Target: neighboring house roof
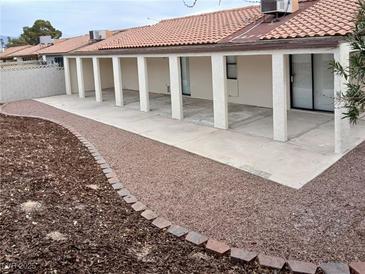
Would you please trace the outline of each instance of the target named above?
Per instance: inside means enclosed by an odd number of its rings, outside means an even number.
[[[39,45],[34,45],[23,49],[15,52],[7,56],[12,57],[16,57],[31,56],[38,55],[39,51],[48,47],[50,47],[50,45],[46,45],[38,44]],[[64,41],[64,39],[55,39],[53,43],[55,45]]]
[[[166,46],[206,44],[217,43],[222,39],[250,24],[262,16],[258,6],[251,6],[242,8],[228,10],[203,14],[165,20],[163,20],[154,25],[130,29],[120,33],[106,40],[100,44],[99,49],[128,48]]]
[[[6,48],[4,52],[0,53],[0,58],[7,58],[11,56],[8,56],[18,51],[22,50],[26,48],[31,47],[31,45],[24,45],[22,46],[17,46]]]
[[[89,44],[89,34],[70,38],[65,38],[61,43],[57,43],[51,46],[42,49],[38,51],[38,54],[45,55],[59,54],[66,53],[79,48],[83,46],[85,46]]]
[[[15,57],[28,56],[37,55],[37,52],[44,47],[47,47],[44,45],[35,45],[28,47],[22,50],[15,52],[11,54],[10,55],[10,56]]]
[[[347,34],[351,33],[355,26],[354,19],[358,11],[359,6],[358,4],[358,0],[320,0],[310,7],[288,21],[274,29],[265,35],[262,39],[276,39],[297,38],[323,36],[347,35]]]

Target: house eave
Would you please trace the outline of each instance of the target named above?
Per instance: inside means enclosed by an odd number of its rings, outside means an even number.
[[[258,41],[243,43],[221,43],[201,45],[176,46],[160,47],[127,48],[121,49],[112,49],[92,51],[84,51],[70,52],[64,55],[66,56],[86,56],[105,55],[103,56],[114,55],[159,54],[197,53],[210,52],[248,51],[265,50],[277,50],[321,48],[336,48],[341,41],[344,40],[344,36],[336,36],[332,37],[299,38],[291,39],[260,40]]]

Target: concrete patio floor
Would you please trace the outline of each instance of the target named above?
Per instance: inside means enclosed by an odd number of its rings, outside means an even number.
[[[185,119],[181,121],[171,119],[170,99],[168,95],[150,93],[151,112],[145,113],[139,111],[139,99],[138,92],[127,90],[124,94],[125,107],[121,108],[114,106],[114,97],[112,91],[103,91],[103,103],[96,103],[93,92],[87,92],[85,99],[81,99],[76,95],[64,95],[37,99],[42,103],[128,131],[150,138],[220,162],[252,173],[284,185],[298,189],[322,172],[343,156],[334,152],[334,141],[333,118],[332,114],[295,111],[288,111],[288,131],[290,140],[286,143],[272,141],[272,109],[234,104],[229,104],[229,114],[230,130],[222,130],[213,128],[213,107],[211,101],[184,97],[184,113]],[[351,129],[351,142],[353,147],[365,139],[365,121],[361,120],[358,126]]]

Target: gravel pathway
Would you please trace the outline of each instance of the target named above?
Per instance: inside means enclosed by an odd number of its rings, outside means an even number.
[[[365,143],[362,144],[318,177],[299,190],[289,188],[222,164],[146,138],[88,119],[74,115],[35,101],[24,101],[8,104],[4,110],[11,113],[39,115],[65,122],[77,130],[93,143],[115,170],[122,181],[140,200],[168,219],[212,237],[246,249],[289,258],[315,262],[337,260],[348,262],[356,260],[365,260],[365,160]]]

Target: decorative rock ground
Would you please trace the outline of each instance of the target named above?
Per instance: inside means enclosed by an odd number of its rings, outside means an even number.
[[[185,239],[193,244],[198,245],[206,244],[205,248],[217,254],[222,255],[226,254],[231,249],[230,256],[232,260],[247,263],[251,262],[257,257],[259,264],[262,266],[274,269],[281,270],[286,263],[291,271],[294,273],[315,274],[317,270],[317,266],[311,263],[291,260],[287,261],[282,258],[273,256],[269,256],[262,254],[257,255],[255,252],[251,252],[238,248],[232,248],[223,242],[217,241],[213,239],[209,239],[205,236],[196,232],[187,229],[178,225],[172,225],[171,222],[161,217],[151,210],[147,209],[145,205],[137,200],[122,184],[113,170],[99,153],[96,148],[76,131],[66,125],[50,119],[46,119],[42,117],[30,116],[27,117],[46,120],[58,124],[72,132],[88,149],[100,167],[113,188],[118,191],[118,195],[122,197],[127,204],[131,204],[131,207],[136,211],[143,211],[142,216],[148,220],[153,220],[152,225],[160,229],[168,228],[167,232],[172,234],[177,237],[181,237],[186,235]],[[324,263],[319,266],[324,274],[350,274],[350,269],[352,274],[365,274],[365,262],[354,262],[349,265],[342,263]],[[40,209],[41,203],[29,201],[21,205],[22,210],[29,212]],[[56,231],[48,234],[46,237],[60,242],[67,239],[62,233]],[[89,185],[88,187],[94,189],[98,189],[93,186]],[[361,225],[361,233],[364,232]]]

